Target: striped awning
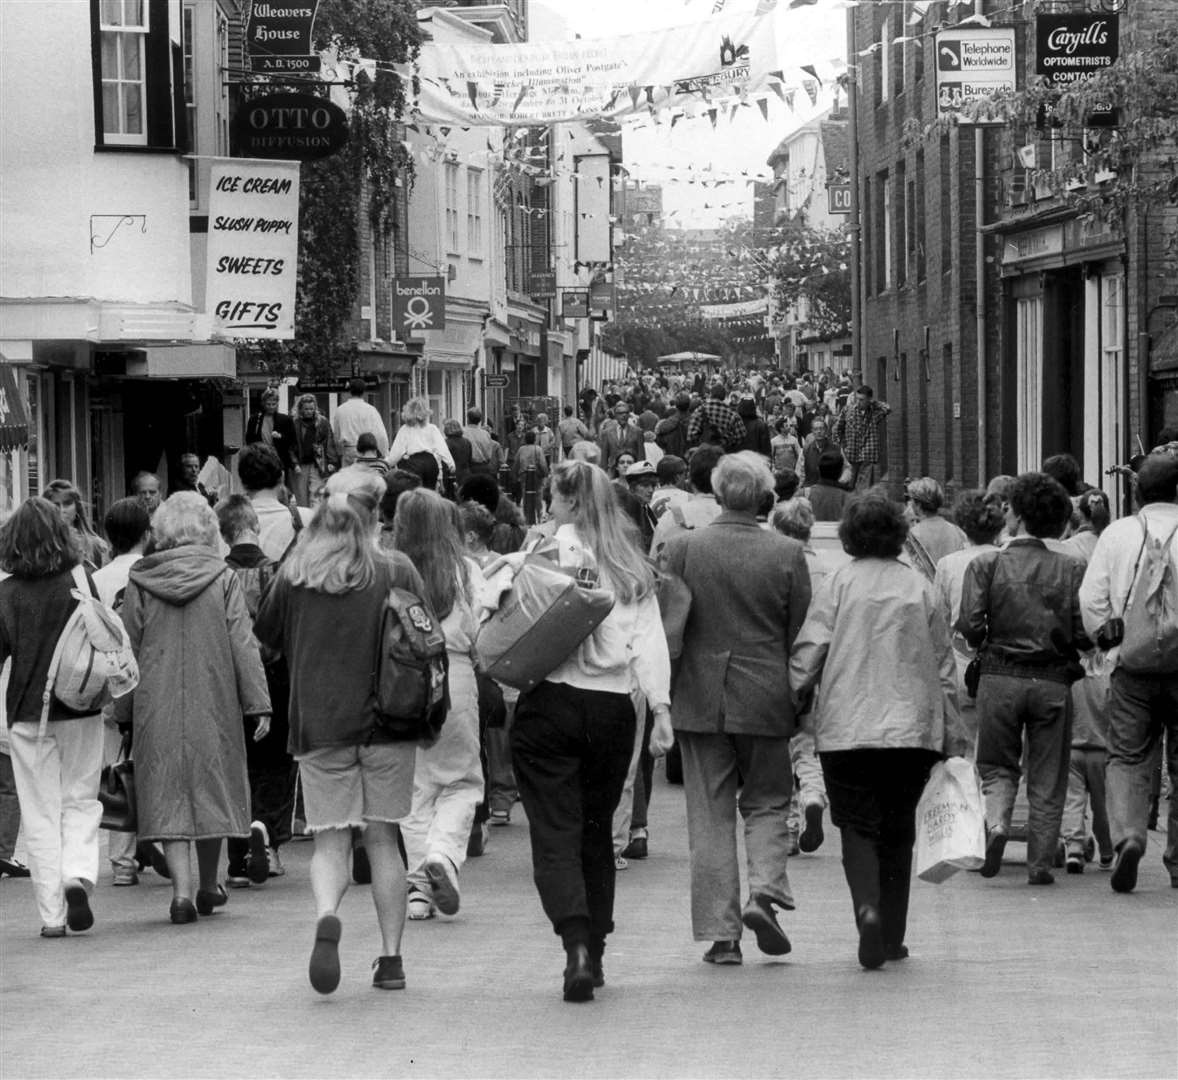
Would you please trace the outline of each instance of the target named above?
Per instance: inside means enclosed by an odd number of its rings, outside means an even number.
[[[0,354],[0,451],[10,451],[20,449],[27,445],[29,420],[27,408],[23,394],[19,388],[16,368],[7,363]]]

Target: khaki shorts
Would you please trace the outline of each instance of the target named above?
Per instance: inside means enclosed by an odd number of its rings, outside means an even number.
[[[307,832],[364,825],[368,821],[398,822],[408,816],[412,805],[416,751],[416,742],[397,742],[322,748],[298,757]]]

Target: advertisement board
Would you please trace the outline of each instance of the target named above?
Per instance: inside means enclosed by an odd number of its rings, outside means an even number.
[[[1119,54],[1119,14],[1099,12],[1082,13],[1041,13],[1036,16],[1036,48],[1035,71],[1057,85],[1064,85],[1086,77],[1112,66]]]
[[[446,324],[445,315],[445,293],[446,279],[441,276],[415,276],[392,279],[392,292],[393,330],[400,335],[444,329]]]
[[[998,91],[1016,90],[1015,31],[1014,27],[970,27],[941,30],[936,34],[936,85],[938,112],[944,115],[960,113],[963,108],[977,101],[983,101]],[[961,123],[979,122],[962,115]]]
[[[277,73],[315,73],[321,69],[320,57],[312,52],[312,35],[319,0],[252,0],[249,9],[246,33],[246,43],[252,70],[256,72]]]

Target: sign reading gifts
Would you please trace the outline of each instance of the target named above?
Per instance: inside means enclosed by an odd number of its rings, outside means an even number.
[[[293,339],[298,247],[299,166],[297,162],[252,161],[244,159],[219,159],[211,168],[206,289],[207,308],[213,317],[214,332],[225,338]]]

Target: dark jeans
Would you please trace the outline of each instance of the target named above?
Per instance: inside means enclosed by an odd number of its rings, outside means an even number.
[[[545,912],[566,946],[583,943],[599,948],[613,928],[615,869],[612,842],[612,820],[625,782],[634,743],[636,719],[629,695],[586,690],[562,684],[543,682],[519,698],[511,732],[511,749],[520,796],[529,820],[535,882]]]
[[[1150,804],[1151,774],[1164,733],[1166,744],[1166,763],[1171,783],[1166,843],[1163,861],[1172,879],[1178,881],[1178,675],[1133,675],[1119,668],[1112,675],[1109,705],[1108,760],[1106,775],[1106,798],[1113,844],[1118,848],[1128,839],[1136,840],[1145,849]]]
[[[977,701],[979,728],[977,763],[982,781],[987,827],[1009,830],[1020,777],[1024,729],[1026,736],[1026,782],[1028,803],[1027,870],[1051,870],[1058,845],[1067,790],[1071,742],[1071,696],[1068,684],[1047,679],[982,672]]]
[[[649,744],[653,728],[653,711],[647,706],[638,767],[635,777],[631,823],[631,833],[648,828],[648,812],[652,789],[654,760],[649,751]]]
[[[906,931],[915,830],[915,810],[933,765],[941,758],[934,750],[916,749],[867,749],[819,753],[833,822],[841,831],[844,869],[856,918],[864,904],[876,908],[881,916],[883,941],[887,945],[902,945]]]
[[[259,821],[266,826],[271,846],[276,849],[291,840],[295,803],[297,767],[287,751],[288,728],[285,706],[274,709],[270,734],[257,743],[252,738],[252,721],[246,724],[247,769],[251,793],[251,821]],[[227,842],[227,855],[231,866],[240,867],[249,856],[249,840],[231,837]],[[276,679],[267,671],[272,700],[285,703],[288,685],[284,679]]]

